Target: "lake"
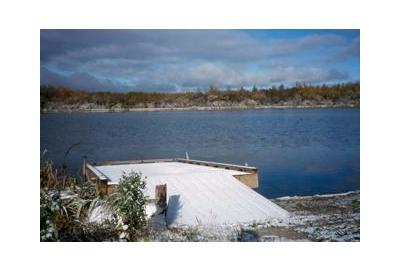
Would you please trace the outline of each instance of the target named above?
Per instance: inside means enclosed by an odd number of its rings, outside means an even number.
[[[360,186],[360,110],[356,108],[338,108],[336,109],[274,109],[252,110],[209,111],[139,112],[105,113],[73,113],[41,114],[41,140],[40,145],[41,151],[47,149],[46,157],[53,160],[56,165],[66,164],[70,173],[78,174],[83,157],[87,156],[88,161],[169,158],[184,158],[187,151],[191,159],[195,159],[236,164],[246,164],[259,168],[259,193],[269,198],[284,196],[326,194],[358,190]]]

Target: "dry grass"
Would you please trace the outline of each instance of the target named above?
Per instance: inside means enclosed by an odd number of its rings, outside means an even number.
[[[74,178],[67,175],[64,169],[58,169],[54,167],[52,161],[47,160],[42,163],[40,171],[40,187],[42,188],[59,190],[63,190],[66,188],[73,188],[78,185],[78,181]]]

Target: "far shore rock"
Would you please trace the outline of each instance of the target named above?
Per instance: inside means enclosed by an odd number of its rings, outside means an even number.
[[[109,108],[91,104],[76,105],[54,104],[50,104],[48,107],[41,109],[41,113],[68,113],[79,112],[83,113],[108,112],[145,112],[168,111],[205,111],[228,110],[238,110],[261,109],[300,109],[323,108],[359,108],[359,103],[340,103],[334,104],[328,103],[326,104],[302,104],[300,105],[288,104],[266,105],[242,104],[231,106],[222,105],[220,106],[201,106],[179,107],[170,106],[162,107],[138,107],[124,108],[120,106],[116,106]]]

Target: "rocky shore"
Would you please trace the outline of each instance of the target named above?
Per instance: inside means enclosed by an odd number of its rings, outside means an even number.
[[[40,91],[40,107],[42,112],[114,112],[137,111],[217,110],[253,109],[276,108],[315,108],[338,107],[360,107],[360,83],[355,83],[315,86],[302,84],[287,88],[283,86],[260,89],[255,87],[251,90],[242,88],[233,90],[220,90],[211,86],[208,90],[200,91],[162,92],[142,92],[138,91],[124,92],[93,92],[81,90],[77,91],[66,88],[42,85]]]
[[[360,191],[339,194],[307,196],[301,197],[285,197],[276,199],[273,201],[293,214],[292,218],[286,229],[277,231],[278,236],[287,238],[289,240],[328,241],[360,241]],[[260,232],[269,235],[274,234],[274,228],[270,228]]]
[[[328,103],[324,104],[299,104],[263,105],[248,105],[244,104],[234,105],[222,105],[200,106],[178,107],[171,106],[161,107],[136,107],[126,108],[119,106],[109,107],[86,104],[87,105],[58,105],[50,106],[41,109],[41,113],[70,113],[77,112],[84,113],[107,112],[145,112],[168,111],[205,111],[228,110],[237,110],[260,109],[288,109],[293,108],[297,109],[324,108],[355,108],[359,107],[359,103]]]

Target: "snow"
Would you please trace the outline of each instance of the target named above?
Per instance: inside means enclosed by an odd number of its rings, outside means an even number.
[[[155,185],[167,184],[167,198],[168,208],[166,218],[168,225],[180,225],[233,224],[267,221],[286,220],[290,217],[288,212],[267,199],[233,177],[233,175],[248,173],[238,171],[174,162],[162,162],[158,163],[115,165],[99,166],[95,167],[103,174],[115,183],[119,180],[123,172],[128,172],[132,170],[143,173],[147,178],[147,183],[145,192],[151,199],[155,197]]]
[[[146,207],[145,209],[147,218],[149,218],[156,213],[157,209],[156,205],[153,203],[149,203],[145,205],[147,206]]]
[[[93,200],[89,207],[88,212],[88,222],[91,222],[100,223],[107,220],[111,220],[112,218],[113,213],[111,209],[108,205],[107,201],[99,198],[94,200]]]
[[[197,165],[179,162],[158,162],[156,163],[149,163],[129,164],[111,165],[95,166],[95,169],[100,173],[105,176],[113,182],[118,182],[121,176],[122,171],[128,172],[132,171],[141,172],[148,177],[170,175],[180,175],[194,173],[203,173],[224,171],[232,175],[244,175],[249,173],[240,171]]]

